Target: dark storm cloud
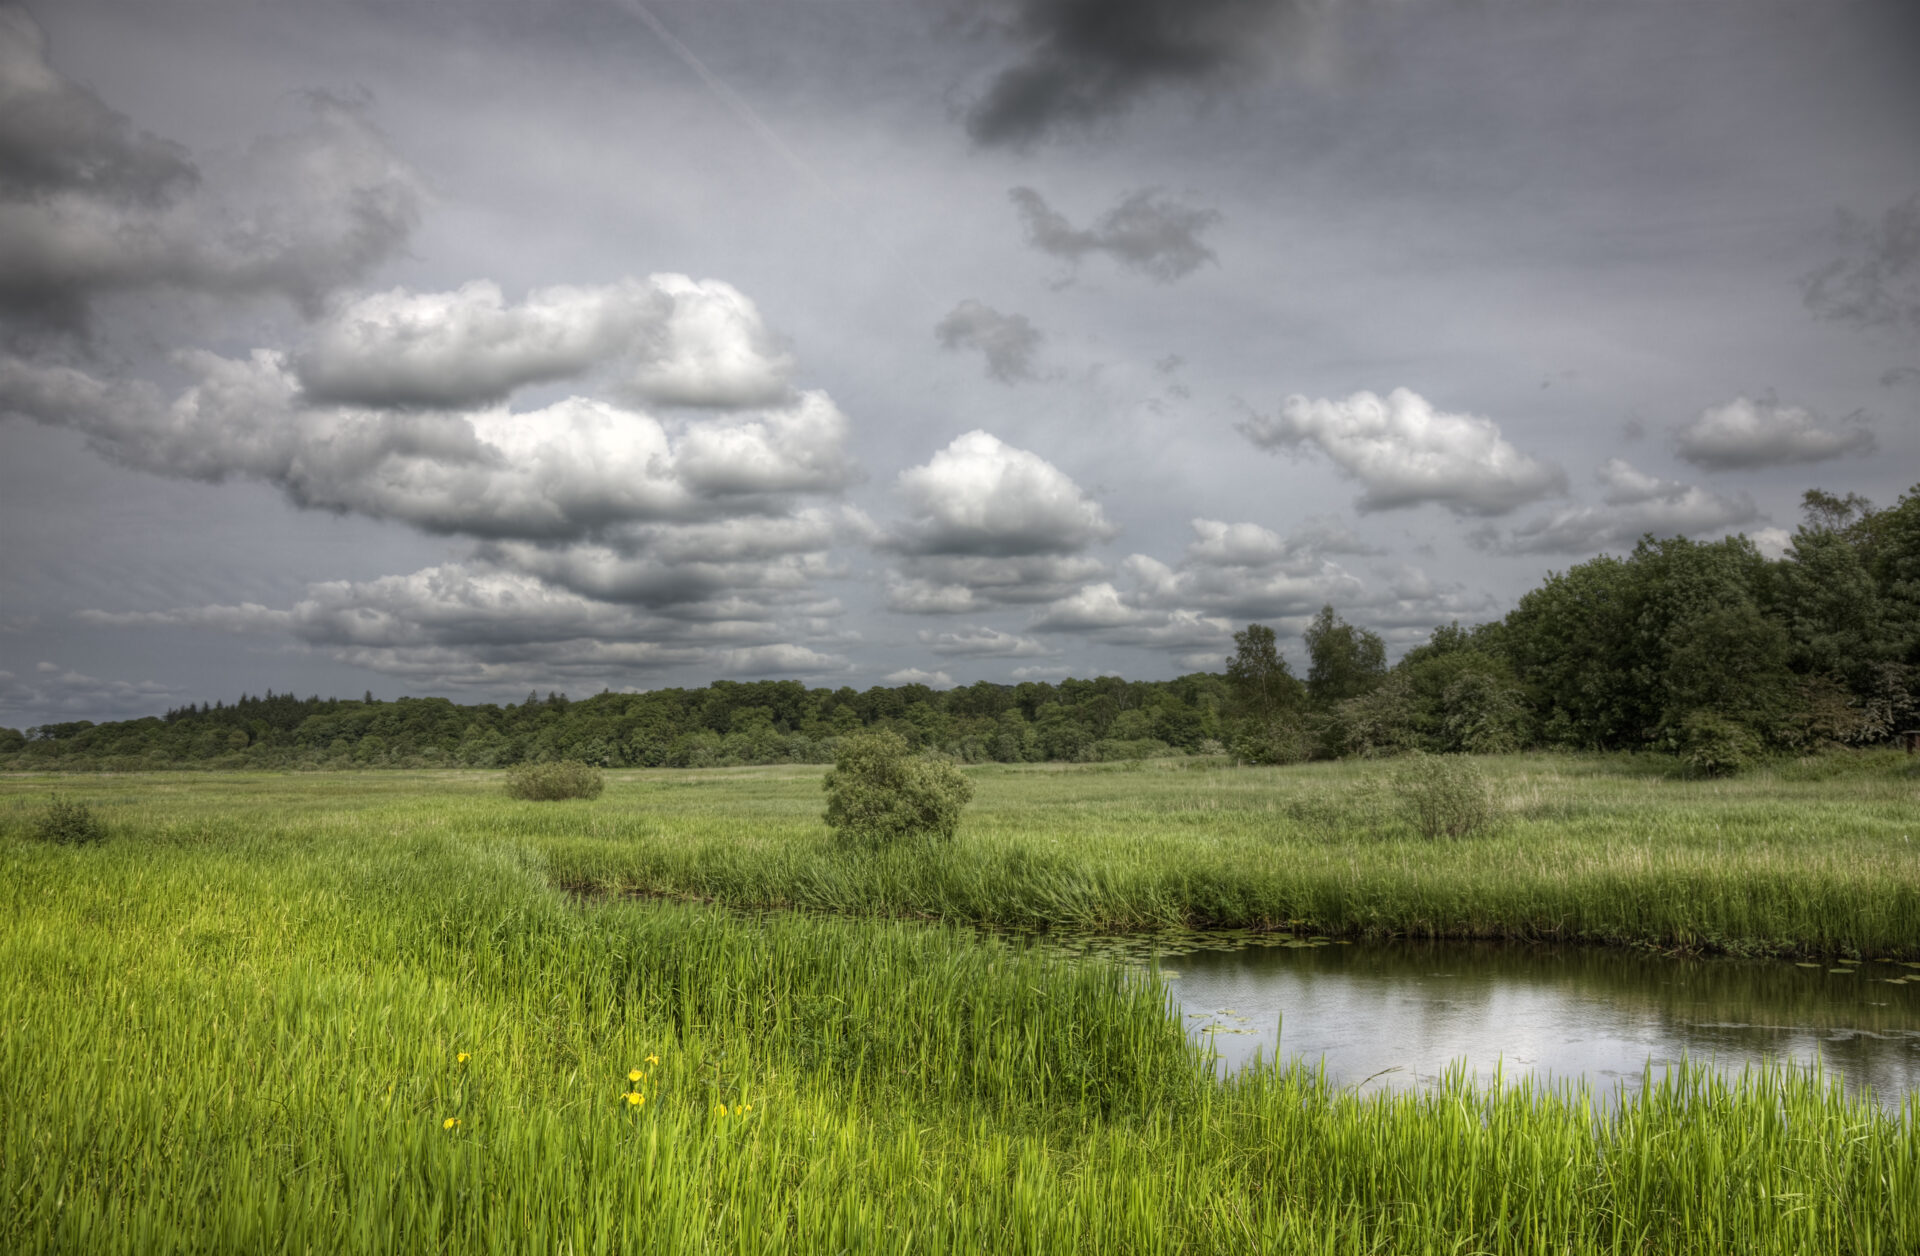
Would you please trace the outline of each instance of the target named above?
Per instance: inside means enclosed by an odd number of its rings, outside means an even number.
[[[1820,317],[1859,327],[1887,327],[1920,333],[1920,193],[1888,209],[1877,223],[1842,213],[1834,234],[1844,254],[1802,280],[1806,305]]]
[[[1034,379],[1033,358],[1044,336],[1024,315],[1003,313],[970,297],[958,303],[935,328],[936,338],[949,350],[976,349],[984,356],[987,376],[1005,384]]]
[[[1036,190],[1019,186],[1008,191],[1025,224],[1031,246],[1076,264],[1087,254],[1102,252],[1123,266],[1167,284],[1218,258],[1200,239],[1201,233],[1221,220],[1218,210],[1186,204],[1165,195],[1162,188],[1143,188],[1126,195],[1091,228],[1074,228],[1066,217],[1052,208]]]
[[[1140,95],[1163,88],[1209,89],[1262,68],[1271,34],[1287,19],[1315,7],[1292,0],[1018,0],[1004,29],[1024,47],[1022,58],[998,74],[967,115],[966,126],[974,141],[983,145],[1024,146],[1060,129],[1081,127],[1124,113]]]
[[[417,224],[423,194],[412,171],[392,152],[361,106],[319,93],[309,94],[310,123],[300,131],[256,140],[229,178],[212,187],[181,146],[148,135],[52,65],[42,28],[19,5],[0,5],[0,313],[74,328],[84,325],[92,297],[102,293],[163,286],[225,294],[277,293],[316,313],[324,296],[397,253]]]
[[[10,198],[30,198],[58,192],[79,192],[116,202],[151,205],[199,182],[199,173],[183,147],[136,129],[126,116],[108,107],[94,93],[60,76],[48,63],[45,35],[30,14],[18,4],[0,4],[0,194]]]

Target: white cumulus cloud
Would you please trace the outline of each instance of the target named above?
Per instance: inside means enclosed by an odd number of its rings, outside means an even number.
[[[1383,398],[1366,390],[1338,400],[1289,396],[1277,415],[1253,415],[1237,427],[1261,449],[1294,451],[1310,445],[1320,450],[1347,476],[1359,482],[1365,490],[1357,505],[1363,511],[1389,510],[1431,502],[1463,515],[1494,516],[1565,489],[1565,475],[1554,465],[1527,456],[1506,440],[1492,420],[1477,415],[1443,412],[1413,391],[1399,387]]]
[[[450,291],[417,293],[398,288],[366,296],[334,311],[318,324],[291,362],[307,395],[317,401],[376,407],[465,408],[503,401],[523,386],[601,373],[621,395],[644,402],[715,407],[777,405],[787,398],[793,358],[775,343],[753,302],[725,282],[661,274],[599,286],[534,289],[520,304],[509,304],[497,284],[479,279]]]
[[[576,396],[537,410],[405,411],[307,404],[285,354],[259,349],[243,360],[192,350],[178,359],[198,380],[169,402],[150,383],[105,381],[70,367],[0,357],[0,412],[79,429],[103,453],[125,464],[170,476],[208,481],[245,477],[271,483],[298,505],[397,520],[431,532],[547,540],[579,539],[623,523],[783,512],[782,497],[839,493],[860,474],[848,452],[849,421],[823,392],[798,392],[786,406],[671,424],[648,413]]]

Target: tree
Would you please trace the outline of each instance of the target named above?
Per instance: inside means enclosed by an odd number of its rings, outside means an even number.
[[[1308,694],[1314,705],[1323,709],[1345,700],[1363,695],[1378,685],[1386,674],[1385,650],[1381,638],[1370,631],[1343,622],[1330,604],[1324,606],[1303,634],[1308,650],[1310,662],[1307,684]]]
[[[1227,678],[1240,714],[1262,725],[1270,724],[1299,705],[1300,685],[1279,653],[1274,630],[1264,625],[1255,623],[1234,634],[1236,652],[1227,661]]]
[[[906,740],[892,731],[848,736],[840,741],[833,768],[822,781],[828,800],[823,818],[845,847],[881,848],[912,838],[952,841],[962,809],[972,796],[973,783],[951,763],[911,754]]]
[[[1227,680],[1238,725],[1232,738],[1233,751],[1240,759],[1256,763],[1291,763],[1306,757],[1307,743],[1295,717],[1304,697],[1302,688],[1278,650],[1274,630],[1262,624],[1252,624],[1234,636],[1237,651],[1227,662]]]

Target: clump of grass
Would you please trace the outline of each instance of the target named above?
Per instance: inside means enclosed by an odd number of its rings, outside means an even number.
[[[506,776],[506,789],[510,797],[523,800],[550,801],[580,798],[585,799],[597,798],[604,791],[605,781],[599,768],[581,762],[568,760],[564,761],[523,764],[509,769]]]
[[[64,845],[83,845],[104,841],[105,833],[100,821],[88,805],[67,800],[55,795],[36,821],[32,830],[35,837],[43,841]]]
[[[1496,812],[1487,779],[1469,758],[1457,755],[1433,755],[1416,752],[1395,774],[1394,787],[1416,830],[1429,840],[1466,838],[1489,828]]]

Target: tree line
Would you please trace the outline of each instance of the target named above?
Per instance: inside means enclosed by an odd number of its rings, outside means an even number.
[[[1224,670],[1151,683],[1104,677],[1011,685],[982,682],[941,692],[922,685],[810,688],[796,681],[737,682],[572,699],[554,692],[515,704],[458,705],[444,698],[326,699],[271,693],[114,723],[79,721],[0,731],[0,767],[128,770],[173,767],[501,766],[569,759],[611,768],[831,762],[839,737],[879,729],[964,762],[1105,761],[1181,753],[1227,753],[1257,764],[1412,751],[1494,753],[1549,747],[1670,752],[1704,773],[1729,772],[1765,755],[1879,743],[1920,724],[1920,484],[1889,508],[1816,490],[1804,495],[1804,520],[1782,558],[1768,559],[1744,536],[1709,542],[1647,536],[1625,557],[1603,556],[1548,576],[1502,619],[1469,627],[1448,623],[1390,667],[1382,639],[1325,606],[1304,632],[1306,675],[1295,676],[1271,627],[1252,623],[1238,633]]]

